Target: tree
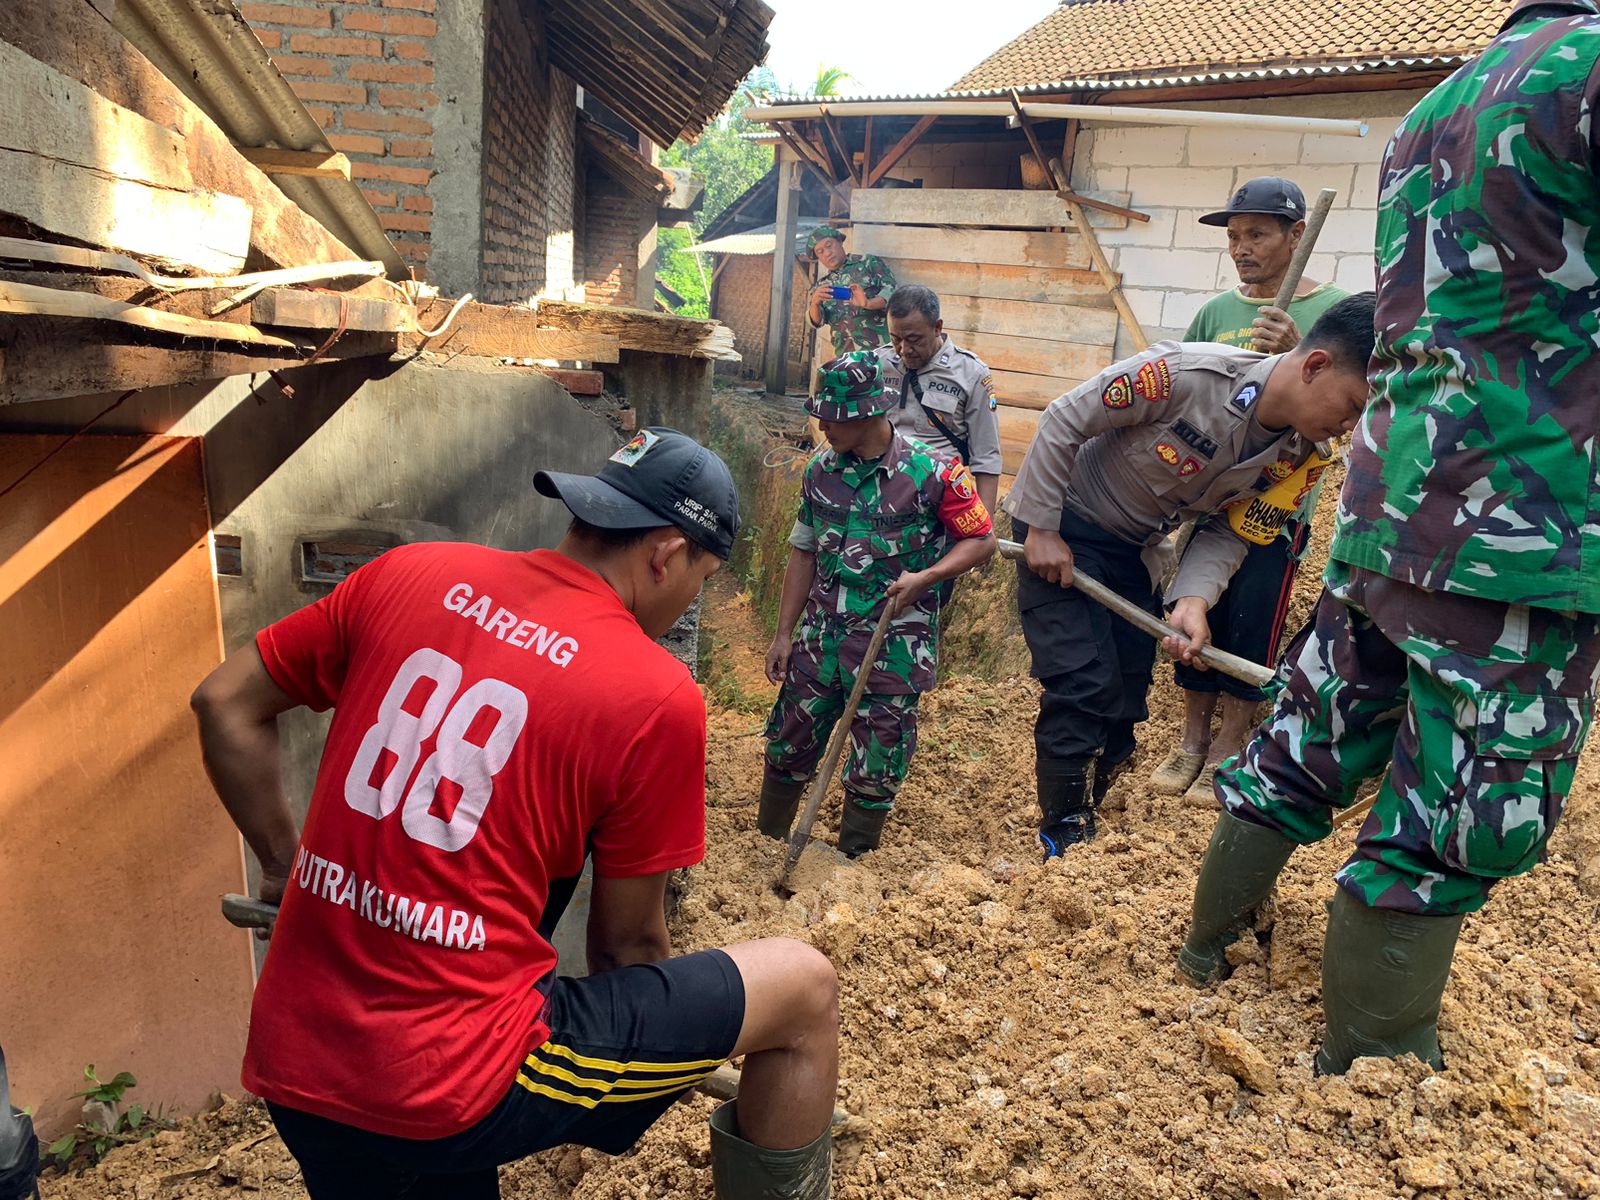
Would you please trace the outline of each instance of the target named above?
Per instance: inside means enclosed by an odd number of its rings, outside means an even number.
[[[853,80],[853,76],[842,68],[835,66],[828,66],[819,64],[817,76],[810,88],[810,95],[821,97],[835,97],[841,94],[840,85],[849,80]]]

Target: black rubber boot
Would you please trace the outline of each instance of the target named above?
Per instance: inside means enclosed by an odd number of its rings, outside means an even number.
[[[1234,942],[1272,890],[1279,875],[1297,844],[1272,829],[1240,820],[1226,811],[1219,816],[1196,884],[1190,929],[1178,956],[1179,969],[1193,982],[1207,986],[1226,977],[1229,970],[1225,955],[1226,948]]]
[[[847,792],[845,796],[840,831],[837,844],[840,852],[853,859],[878,848],[890,808],[865,808],[857,798]]]
[[[1097,810],[1100,808],[1113,783],[1131,769],[1136,747],[1131,745],[1118,753],[1115,759],[1103,754],[1096,762],[1091,787],[1091,807]]]
[[[792,782],[776,780],[766,776],[763,781],[758,807],[757,828],[763,835],[780,840],[785,840],[789,838],[800,800],[807,786],[806,781]]]
[[[1357,1057],[1401,1057],[1412,1053],[1437,1070],[1444,1068],[1436,1030],[1439,1011],[1463,917],[1413,914],[1369,907],[1340,887],[1329,905],[1329,922],[1323,957],[1323,1002],[1328,1032],[1314,1064],[1318,1075],[1343,1074]]]
[[[799,1149],[776,1150],[758,1146],[740,1137],[737,1121],[737,1099],[719,1106],[710,1116],[712,1173],[715,1196],[720,1200],[827,1200],[831,1189],[832,1144],[827,1130],[814,1142]]]
[[[1039,760],[1036,766],[1036,782],[1040,812],[1039,839],[1046,859],[1061,855],[1068,847],[1092,840],[1096,833],[1091,797],[1091,777],[1094,764],[1080,760]]]

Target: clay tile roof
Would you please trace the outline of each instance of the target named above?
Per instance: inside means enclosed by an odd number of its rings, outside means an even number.
[[[1475,53],[1491,39],[1511,9],[1508,0],[1230,0],[1064,0],[1054,12],[964,75],[951,89],[1029,88],[1067,80],[1276,65],[1330,64],[1388,59],[1447,58]]]

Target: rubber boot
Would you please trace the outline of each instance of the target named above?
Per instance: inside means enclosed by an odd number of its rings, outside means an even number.
[[[1413,914],[1369,907],[1340,887],[1329,907],[1329,923],[1323,955],[1323,1000],[1327,1029],[1325,1041],[1315,1060],[1318,1075],[1343,1074],[1357,1057],[1401,1057],[1412,1053],[1437,1070],[1444,1068],[1437,1035],[1437,1019],[1463,917]]]
[[[769,837],[781,840],[788,840],[799,805],[800,800],[807,786],[805,781],[791,782],[765,777],[760,795],[757,822],[758,831]]]
[[[1068,847],[1092,840],[1096,833],[1092,801],[1092,763],[1081,760],[1039,760],[1036,766],[1036,781],[1040,813],[1039,838],[1046,860],[1063,854]]]
[[[831,1187],[832,1146],[830,1133],[826,1130],[816,1141],[799,1149],[779,1150],[758,1146],[739,1137],[736,1099],[717,1107],[710,1117],[713,1190],[718,1200],[827,1200]]]
[[[1104,755],[1096,761],[1091,786],[1091,807],[1096,810],[1100,808],[1113,783],[1131,769],[1136,749],[1134,745],[1129,745],[1114,758]]]
[[[848,791],[845,796],[840,831],[837,844],[839,851],[852,860],[878,848],[890,808],[866,807]]]
[[[1225,810],[1218,818],[1196,885],[1190,929],[1178,957],[1178,966],[1185,976],[1199,985],[1218,983],[1229,971],[1224,951],[1234,942],[1272,890],[1278,876],[1297,844],[1276,831],[1241,820]]]

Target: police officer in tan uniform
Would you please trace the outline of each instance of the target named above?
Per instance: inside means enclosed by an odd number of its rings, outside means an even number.
[[[901,286],[889,301],[887,313],[890,343],[874,351],[882,367],[884,394],[894,399],[888,415],[896,429],[946,457],[960,457],[975,478],[979,495],[992,513],[996,505],[1002,464],[997,407],[990,369],[973,353],[958,346],[943,329],[939,298],[933,290],[921,285]]]
[[[1135,752],[1134,726],[1144,718],[1156,647],[1148,637],[1068,586],[1076,568],[1083,570],[1142,608],[1158,613],[1159,552],[1168,533],[1184,521],[1226,511],[1227,518],[1201,523],[1166,594],[1170,622],[1188,639],[1167,638],[1168,653],[1191,665],[1210,637],[1206,615],[1251,544],[1272,539],[1329,460],[1318,444],[1353,428],[1367,399],[1366,369],[1374,341],[1372,293],[1341,300],[1288,354],[1271,356],[1207,343],[1161,342],[1050,403],[1004,507],[1025,545],[1025,562],[1019,562],[1018,597],[1023,629],[1043,692],[1035,730],[1041,839],[1047,858],[1094,836],[1094,807]]]

